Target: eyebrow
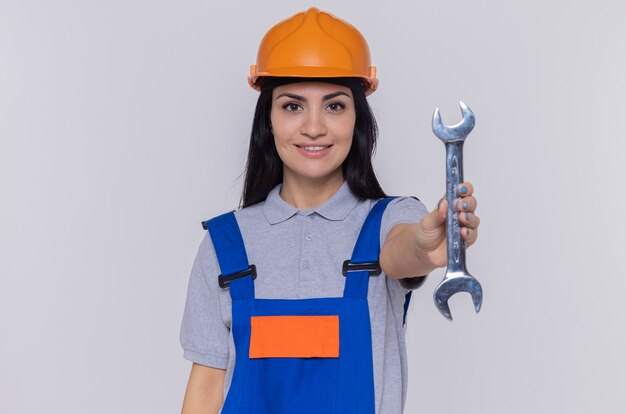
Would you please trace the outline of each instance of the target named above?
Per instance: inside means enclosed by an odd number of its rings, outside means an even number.
[[[306,98],[302,96],[294,94],[288,93],[283,93],[278,96],[277,95],[276,101],[277,100],[282,97],[288,97],[288,98],[301,101],[306,102]],[[323,101],[329,100],[338,96],[343,95],[348,97],[350,96],[346,93],[341,91],[339,91],[326,95],[323,97]]]

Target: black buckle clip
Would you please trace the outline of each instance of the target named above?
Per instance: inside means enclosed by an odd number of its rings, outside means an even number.
[[[349,259],[343,262],[342,275],[346,276],[348,271],[359,271],[366,270],[369,272],[369,276],[377,276],[381,274],[382,270],[380,266],[379,262],[357,263],[351,263]]]
[[[246,269],[240,272],[230,275],[224,276],[220,274],[218,277],[218,283],[221,288],[225,288],[229,287],[230,281],[241,278],[246,276],[251,275],[253,280],[257,278],[256,268],[254,264],[252,264]]]

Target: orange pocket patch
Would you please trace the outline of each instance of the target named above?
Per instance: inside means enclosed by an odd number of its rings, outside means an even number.
[[[317,357],[339,357],[339,319],[338,315],[325,315],[321,316],[251,316],[251,332],[249,358],[286,357],[300,358]]]

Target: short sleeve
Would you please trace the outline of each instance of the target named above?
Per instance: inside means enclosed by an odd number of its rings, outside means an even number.
[[[220,290],[217,280],[219,273],[219,266],[210,236],[207,231],[200,245],[190,275],[186,300],[180,333],[180,343],[184,351],[183,357],[187,360],[211,367],[227,369],[229,355],[229,340],[230,330],[222,318],[220,300]]]
[[[417,223],[421,221],[428,211],[425,205],[415,197],[398,197],[390,201],[383,215],[381,225],[381,247],[384,243],[388,234],[393,227],[398,224],[408,224]],[[399,285],[407,291],[418,288],[424,281],[426,275],[416,275],[416,277],[401,279],[398,280]]]

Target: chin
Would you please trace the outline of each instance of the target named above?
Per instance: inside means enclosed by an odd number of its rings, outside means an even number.
[[[296,173],[297,177],[310,180],[330,180],[336,177],[337,173],[337,169],[329,171],[300,171]],[[340,171],[340,166],[339,169]]]

